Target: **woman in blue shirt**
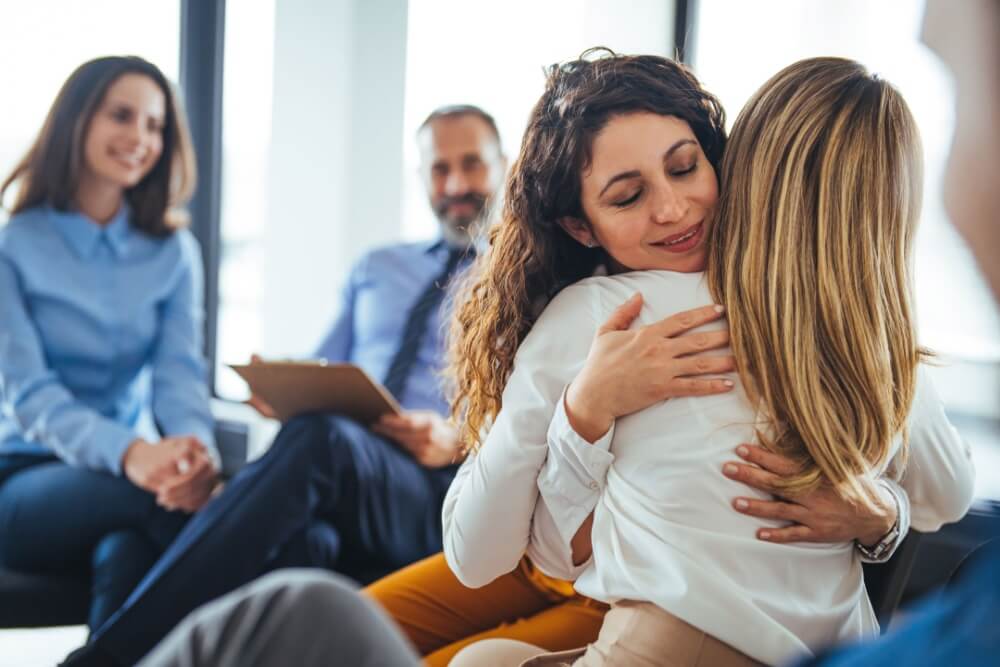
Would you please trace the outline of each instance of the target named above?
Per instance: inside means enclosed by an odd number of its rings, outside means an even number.
[[[31,572],[92,574],[92,603],[88,622],[92,631],[112,614],[192,513],[206,503],[216,482],[218,468],[201,347],[202,283],[199,248],[178,208],[187,200],[195,181],[193,153],[182,111],[167,80],[154,65],[135,57],[107,57],[84,63],[64,83],[34,144],[0,188],[0,202],[10,190],[13,201],[9,223],[0,229],[0,567]]]

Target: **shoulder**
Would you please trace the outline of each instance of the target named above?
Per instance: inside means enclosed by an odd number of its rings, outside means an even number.
[[[419,242],[409,242],[389,244],[376,247],[363,254],[359,261],[369,262],[390,262],[402,259],[406,259],[425,254],[435,243],[427,240]]]
[[[650,317],[657,318],[710,303],[710,294],[702,273],[685,274],[668,271],[656,271],[650,270],[624,273],[610,276],[596,276],[584,279],[565,288],[553,298],[546,310],[555,309],[554,313],[564,314],[568,309],[581,309],[588,304],[595,319],[602,321],[637,292],[641,294],[645,305],[640,320]]]
[[[7,254],[15,254],[18,249],[23,249],[38,243],[52,233],[51,222],[44,207],[35,207],[11,216],[6,225],[0,226],[0,252]]]
[[[411,242],[397,243],[378,246],[363,253],[354,263],[351,270],[351,275],[354,280],[363,280],[373,272],[378,272],[384,269],[391,269],[412,264],[415,259],[424,256],[435,242],[429,241]]]

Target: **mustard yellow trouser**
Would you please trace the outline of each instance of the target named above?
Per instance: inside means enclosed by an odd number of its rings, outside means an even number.
[[[461,648],[477,640],[488,638],[509,638],[537,645],[549,651],[558,651],[585,646],[597,638],[607,607],[600,603],[571,593],[569,587],[536,571],[526,559],[512,572],[479,589],[471,589],[462,585],[448,567],[442,553],[409,566],[370,585],[365,592],[383,606],[425,658],[425,664],[431,667],[444,667]]]

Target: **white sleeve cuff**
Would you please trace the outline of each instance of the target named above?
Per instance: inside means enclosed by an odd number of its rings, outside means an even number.
[[[548,456],[538,478],[538,488],[564,540],[568,543],[586,518],[594,509],[604,487],[608,470],[614,460],[614,455],[609,451],[614,432],[614,424],[600,439],[593,443],[588,442],[573,430],[565,411],[565,390],[557,405],[547,434]]]
[[[883,477],[878,480],[894,498],[896,504],[898,532],[894,542],[877,558],[868,558],[861,552],[861,561],[869,563],[886,563],[894,554],[907,535],[910,528],[910,505],[907,493],[898,483],[888,478]]]

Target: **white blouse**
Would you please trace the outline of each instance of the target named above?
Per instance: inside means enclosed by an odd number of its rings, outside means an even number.
[[[734,459],[736,445],[753,440],[754,413],[738,383],[734,391],[721,396],[673,399],[621,419],[600,441],[590,446],[569,428],[561,399],[565,387],[581,369],[596,330],[617,306],[638,290],[645,303],[636,325],[647,325],[673,313],[712,303],[701,274],[644,271],[609,277],[590,278],[564,289],[549,305],[519,349],[503,399],[503,407],[479,453],[465,461],[450,489],[443,509],[445,554],[451,568],[465,585],[482,586],[514,568],[525,553],[550,576],[577,579],[577,591],[608,603],[624,599],[650,601],[758,660],[778,664],[833,642],[873,635],[878,628],[864,589],[859,558],[851,543],[779,545],[756,539],[757,528],[782,524],[737,513],[729,503],[738,495],[770,498],[722,475],[722,463]],[[922,370],[909,422],[910,456],[900,496],[905,514],[907,494],[913,527],[927,532],[964,515],[972,501],[973,471],[969,452],[947,420],[929,379]],[[572,566],[569,541],[591,510],[595,512],[592,559],[578,567]],[[725,322],[715,322],[703,330],[723,328]]]

